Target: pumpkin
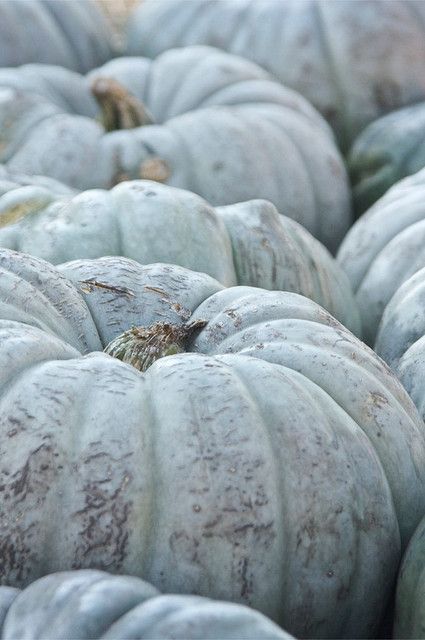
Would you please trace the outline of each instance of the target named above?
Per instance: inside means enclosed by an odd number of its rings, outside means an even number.
[[[350,198],[346,171],[328,126],[318,113],[300,96],[272,81],[269,75],[252,63],[205,46],[164,53],[155,61],[137,58],[115,59],[86,78],[56,67],[36,66],[0,70],[0,126],[0,144],[0,160],[14,171],[51,176],[77,189],[107,188],[126,178],[152,179],[196,192],[215,205],[226,205],[254,198],[270,199],[280,211],[299,222],[334,251],[351,223]],[[96,114],[103,120],[104,126],[95,120]]]
[[[424,241],[425,237],[425,172],[424,170],[397,183],[367,212],[353,225],[340,247],[337,258],[340,265],[347,273],[358,303],[362,320],[362,335],[369,344],[374,345],[379,324],[386,306],[400,285],[425,265]]]
[[[383,315],[377,336],[375,349],[388,363],[394,370],[413,399],[421,415],[425,420],[425,390],[423,382],[424,348],[425,322],[424,324],[425,268],[422,268],[400,286],[388,304]]]
[[[70,196],[76,192],[62,183],[46,176],[32,176],[25,174],[20,174],[16,172],[11,172],[1,165],[0,166],[0,197],[21,187],[33,186],[42,188],[49,191],[53,197],[61,197]]]
[[[111,44],[111,31],[104,16],[94,0],[69,0],[65,1],[49,0],[1,0],[0,5],[0,67],[15,66],[30,62],[55,64],[81,72],[85,72],[101,64],[113,56]]]
[[[296,294],[245,287],[225,288],[209,276],[174,265],[157,264],[148,266],[120,257],[73,261],[57,267],[39,259],[2,248],[0,252],[0,381],[1,465],[0,572],[2,583],[21,587],[50,572],[91,567],[141,576],[164,592],[189,593],[251,605],[301,637],[368,637],[374,634],[392,587],[401,552],[425,510],[425,439],[422,422],[406,392],[381,360],[316,303]]]
[[[360,316],[346,275],[325,248],[295,221],[280,215],[270,202],[256,200],[214,209],[200,197],[186,191],[149,181],[137,181],[122,183],[109,191],[93,190],[76,195],[69,192],[64,196],[59,187],[51,188],[43,182],[26,185],[23,177],[4,170],[0,176],[0,245],[41,257],[55,264],[78,258],[94,258],[106,255],[122,255],[143,263],[160,261],[176,264],[207,273],[227,286],[239,284],[292,291],[310,297],[323,306],[356,334],[360,333]]]
[[[131,576],[114,576],[102,571],[80,570],[52,574],[39,579],[22,591],[8,587],[0,587],[0,636],[3,640],[15,638],[56,639],[78,638],[79,640],[101,638],[115,639],[142,638],[210,640],[256,640],[260,639],[291,640],[290,636],[260,613],[242,605],[214,601],[197,596],[163,595],[149,583]]]
[[[355,210],[358,216],[370,207],[393,185],[401,179],[414,173],[425,167],[425,103],[421,103],[398,110],[377,120],[368,126],[355,141],[348,158],[348,165],[352,181]]]
[[[395,613],[394,633],[393,638],[408,639],[412,638],[420,639],[425,638],[425,613],[424,600],[425,578],[425,517],[419,525],[405,553],[398,578]]]
[[[425,40],[424,36],[425,4],[416,1],[346,0],[342,3],[323,0],[285,0],[237,0],[143,0],[129,20],[128,35],[128,51],[133,55],[145,55],[152,57],[171,47],[199,44],[213,45],[243,56],[261,65],[285,84],[304,95],[331,123],[343,148],[347,149],[354,138],[367,124],[384,113],[425,98],[425,82],[423,71],[425,60]]]

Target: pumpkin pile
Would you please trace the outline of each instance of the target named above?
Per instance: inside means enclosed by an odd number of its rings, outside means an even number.
[[[214,640],[425,637],[425,151],[425,79],[425,0],[345,0],[142,0],[118,37],[98,0],[3,0],[0,4],[0,626],[0,640],[74,638]]]

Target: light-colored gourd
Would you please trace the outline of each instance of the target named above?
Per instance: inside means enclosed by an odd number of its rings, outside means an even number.
[[[269,71],[283,83],[304,95],[331,123],[343,148],[348,149],[355,136],[369,123],[385,113],[425,98],[425,83],[423,69],[425,62],[425,40],[424,36],[425,6],[422,1],[387,0],[346,0],[342,2],[324,0],[143,0],[128,21],[128,49],[131,54],[153,57],[170,48],[196,44],[205,44],[219,47],[252,60]]]
[[[392,587],[401,552],[425,511],[425,443],[422,422],[404,389],[380,359],[316,303],[296,294],[245,287],[224,288],[209,276],[164,263],[145,266],[121,257],[74,261],[56,268],[39,259],[4,249],[0,250],[0,381],[2,516],[0,524],[2,582],[20,587],[50,572],[75,568],[98,568],[141,576],[165,592],[191,593],[253,605],[295,635],[305,637],[373,637]],[[182,329],[198,323],[177,354],[158,359],[144,374],[100,351],[134,326],[162,337],[164,328]]]
[[[295,221],[280,215],[271,203],[259,200],[214,208],[201,198],[189,192],[150,181],[137,181],[122,183],[109,191],[93,190],[78,194],[61,191],[60,185],[50,185],[47,179],[33,180],[33,185],[25,184],[25,178],[4,170],[0,175],[0,245],[35,255],[55,264],[79,258],[95,258],[107,255],[121,255],[145,264],[158,261],[171,263],[207,273],[226,286],[246,285],[275,290],[291,291],[307,296],[323,306],[356,334],[360,336],[360,316],[346,275],[326,249]]]
[[[243,640],[291,640],[291,636],[258,612],[247,607],[190,595],[162,595],[150,584],[138,578],[127,576],[114,576],[105,572],[92,570],[79,570],[52,574],[39,579],[22,591],[8,587],[0,587],[0,639],[5,640],[15,640],[19,638],[31,638],[35,640],[64,640],[72,637],[81,640],[103,639],[118,640],[160,638],[164,640]]]
[[[18,66],[27,63],[38,63],[53,64],[77,71],[86,72],[114,56],[114,47],[111,46],[112,34],[106,19],[98,4],[93,0],[69,0],[65,1],[49,0],[1,0],[0,5],[0,67]]]
[[[411,276],[425,265],[425,169],[401,181],[395,185],[367,212],[353,225],[342,243],[337,256],[337,260],[348,276],[359,306],[362,322],[362,335],[368,344],[374,344],[378,327],[387,304],[400,286]]]
[[[255,198],[268,199],[284,214],[302,224],[334,252],[351,223],[350,197],[345,167],[327,123],[301,96],[277,83],[262,69],[246,60],[204,46],[166,52],[154,61],[141,58],[117,59],[94,71],[86,78],[57,67],[37,66],[0,70],[0,160],[13,171],[50,176],[80,190],[99,187],[108,188],[125,179],[152,179],[196,192],[214,205],[227,205]]]

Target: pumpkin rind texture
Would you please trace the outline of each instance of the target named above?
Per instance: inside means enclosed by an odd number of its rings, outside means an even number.
[[[128,49],[132,55],[145,55],[152,57],[171,47],[201,44],[216,46],[250,59],[264,67],[285,84],[304,95],[331,123],[343,148],[347,149],[354,138],[366,125],[385,113],[425,98],[423,70],[425,59],[424,25],[425,9],[421,1],[345,0],[341,2],[330,2],[326,0],[199,0],[143,0],[128,21]]]
[[[359,306],[362,323],[362,336],[368,344],[374,345],[380,321],[386,307],[399,287],[410,277],[425,266],[425,208],[424,204],[425,188],[425,169],[396,184],[367,212],[355,223],[346,236],[338,251],[337,260],[347,274]]]
[[[404,555],[398,578],[396,600],[394,630],[393,637],[397,639],[425,639],[425,609],[424,605],[425,587],[425,518],[419,525]]]
[[[295,221],[280,215],[271,203],[259,200],[214,209],[206,201],[192,193],[150,181],[136,181],[120,184],[110,191],[92,190],[77,195],[65,190],[63,195],[58,185],[50,190],[48,179],[33,180],[34,185],[26,184],[24,177],[5,170],[0,175],[0,245],[37,256],[55,264],[79,258],[95,258],[107,255],[121,255],[145,264],[158,261],[175,264],[207,273],[227,286],[246,285],[275,290],[293,291],[315,300],[356,334],[360,336],[360,316],[346,275],[326,249]]]
[[[157,179],[173,186],[189,189],[201,195],[213,205],[227,205],[254,198],[268,199],[284,214],[298,221],[334,252],[351,222],[351,206],[346,170],[327,123],[301,96],[275,82],[266,72],[248,61],[208,47],[193,47],[166,52],[154,61],[141,58],[122,58],[111,61],[85,78],[66,70],[32,65],[15,70],[0,69],[0,123],[7,121],[9,125],[0,129],[0,160],[12,170],[23,173],[47,175],[80,190],[91,188],[109,188],[123,179]],[[137,100],[143,102],[156,123],[107,133],[98,120],[99,110],[90,88],[104,78],[112,78]]]
[[[112,57],[114,52],[111,46],[112,34],[106,19],[94,0],[69,0],[65,1],[49,0],[3,0],[0,4],[0,67],[18,66],[30,62],[35,62],[59,65],[77,71],[86,72]]]
[[[0,587],[0,608],[4,608],[5,616],[0,622],[0,637],[4,640],[53,638],[57,640],[71,638],[88,639],[101,638],[119,640],[134,638],[146,639],[150,638],[207,640],[254,640],[260,638],[279,640],[291,640],[291,636],[258,612],[247,607],[195,596],[162,595],[151,585],[138,578],[127,576],[114,576],[101,571],[81,570],[56,573],[39,579],[21,592],[7,587]]]
[[[425,448],[423,424],[407,394],[382,361],[317,304],[296,294],[245,287],[225,288],[207,275],[164,264],[144,266],[121,257],[74,261],[56,268],[39,259],[3,249],[0,256],[0,346],[2,461],[1,576],[10,585],[23,586],[48,573],[76,568],[94,568],[142,576],[162,591],[197,594],[252,605],[297,636],[310,637],[373,636],[389,596],[401,553],[425,509]],[[151,326],[160,320],[178,326],[199,320],[205,324],[187,345],[188,352],[159,359],[144,374],[99,351],[132,326]]]

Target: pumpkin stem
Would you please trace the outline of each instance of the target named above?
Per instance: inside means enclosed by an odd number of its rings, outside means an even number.
[[[105,347],[104,352],[120,360],[133,366],[140,371],[144,372],[159,358],[184,352],[186,344],[195,331],[205,326],[208,322],[200,319],[181,325],[174,325],[170,323],[158,322],[148,327],[133,327],[117,337]]]
[[[95,79],[91,85],[91,90],[101,109],[100,119],[106,131],[111,131],[135,128],[141,126],[154,124],[153,118],[142,102],[133,95],[123,86],[119,82],[112,78],[104,78],[100,77]]]

